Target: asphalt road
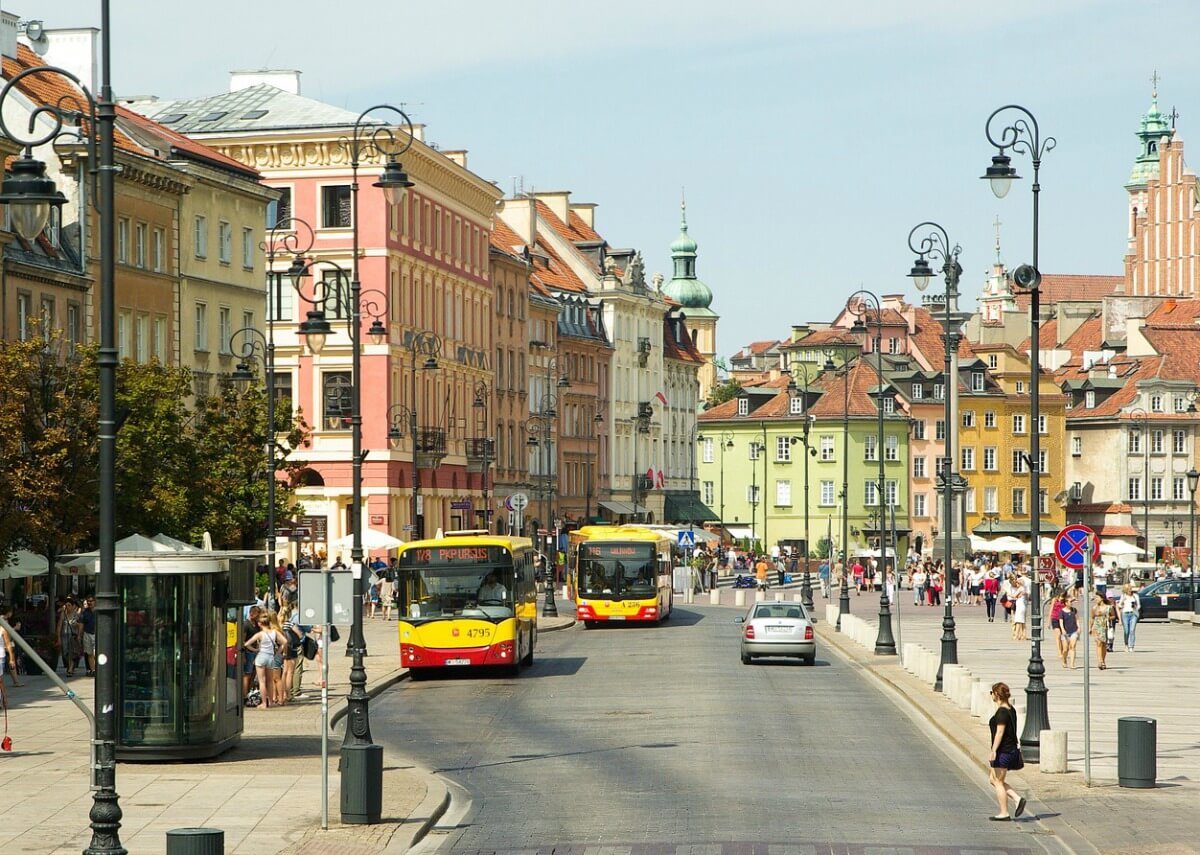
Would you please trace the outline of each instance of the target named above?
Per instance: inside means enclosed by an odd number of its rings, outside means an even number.
[[[992,823],[993,802],[851,666],[819,647],[816,667],[785,661],[744,666],[738,656],[739,627],[732,609],[688,606],[660,627],[573,628],[540,637],[534,666],[516,679],[458,672],[443,679],[406,683],[372,703],[373,732],[383,746],[441,773],[471,792],[472,808],[459,828],[429,837],[427,847],[457,852],[527,850],[650,853],[761,853],[894,851],[998,853],[1043,852],[1036,822]]]

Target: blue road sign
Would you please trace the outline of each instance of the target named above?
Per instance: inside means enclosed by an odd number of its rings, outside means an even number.
[[[695,549],[695,536],[694,531],[688,530],[682,530],[677,533],[677,543],[680,548],[691,549]]]
[[[1056,537],[1054,547],[1056,556],[1061,563],[1073,569],[1080,569],[1085,566],[1087,538],[1090,534],[1092,541],[1093,563],[1099,562],[1100,550],[1099,536],[1089,527],[1084,525],[1071,525],[1062,529]]]

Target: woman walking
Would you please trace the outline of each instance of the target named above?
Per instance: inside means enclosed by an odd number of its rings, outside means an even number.
[[[1065,645],[1065,639],[1061,625],[1061,611],[1066,598],[1066,594],[1058,594],[1052,601],[1049,611],[1049,617],[1051,628],[1055,636],[1059,657],[1063,657]]]
[[[81,630],[78,620],[78,614],[73,600],[67,599],[64,603],[59,615],[58,625],[56,629],[56,638],[64,668],[68,677],[74,676],[76,665],[81,654]]]
[[[991,735],[991,750],[989,756],[989,780],[996,793],[999,813],[990,817],[991,821],[1009,821],[1022,815],[1026,806],[1026,799],[1018,794],[1006,781],[1007,772],[1021,769],[1024,765],[1017,738],[1018,728],[1017,714],[1010,701],[1011,694],[1008,685],[999,681],[991,686],[991,697],[998,707],[988,722]],[[1008,802],[1010,798],[1016,802],[1015,809],[1011,818],[1008,809]]]
[[[1124,633],[1124,644],[1126,652],[1134,652],[1136,641],[1136,629],[1140,614],[1140,598],[1133,592],[1132,585],[1124,584],[1119,602],[1119,606]]]
[[[996,613],[996,607],[999,590],[999,580],[994,570],[989,570],[984,579],[982,587],[987,618],[988,622],[994,622]]]
[[[1078,616],[1074,608],[1074,599],[1068,594],[1064,594],[1062,606],[1059,613],[1059,617],[1063,642],[1063,649],[1060,657],[1064,666],[1074,670],[1076,666],[1077,644],[1080,632]]]
[[[1022,641],[1026,640],[1026,625],[1027,595],[1023,579],[1018,572],[1013,578],[1010,588],[1010,598],[1013,604],[1012,627],[1012,636],[1014,640]]]
[[[284,636],[288,643],[283,658],[283,668],[281,686],[285,702],[295,698],[296,671],[303,648],[304,633],[302,627],[293,620],[293,611],[289,606],[281,614],[281,623]]]
[[[1106,600],[1101,595],[1096,595],[1093,607],[1090,630],[1097,652],[1099,670],[1106,670],[1107,638],[1109,623],[1108,607]]]
[[[378,587],[383,610],[383,617],[385,621],[390,621],[391,619],[395,596],[395,585],[390,571],[385,569],[381,575],[381,580]]]

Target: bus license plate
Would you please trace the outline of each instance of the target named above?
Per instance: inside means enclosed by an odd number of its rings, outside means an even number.
[[[615,621],[622,621],[626,619],[626,616],[622,615],[610,615],[608,619]]]
[[[444,661],[447,666],[456,666],[469,665],[471,664],[470,659],[464,658],[457,658],[453,659],[448,659]]]

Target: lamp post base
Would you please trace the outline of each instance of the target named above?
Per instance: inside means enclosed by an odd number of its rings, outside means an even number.
[[[811,616],[814,608],[812,593],[810,569],[806,561],[801,593],[802,602],[801,603],[805,611]]]
[[[839,600],[839,608],[836,628],[840,633],[841,629],[842,615],[850,613],[850,602],[848,590],[844,586],[841,590]]]
[[[955,632],[955,620],[950,605],[948,601],[942,624],[943,630],[943,635],[941,639],[941,654],[934,687],[935,691],[941,692],[943,686],[943,672],[945,665],[958,665],[957,652],[957,640]]]
[[[874,651],[876,655],[897,655],[897,650],[892,625],[892,616],[885,582],[884,590],[881,595],[880,604],[878,632]]]

